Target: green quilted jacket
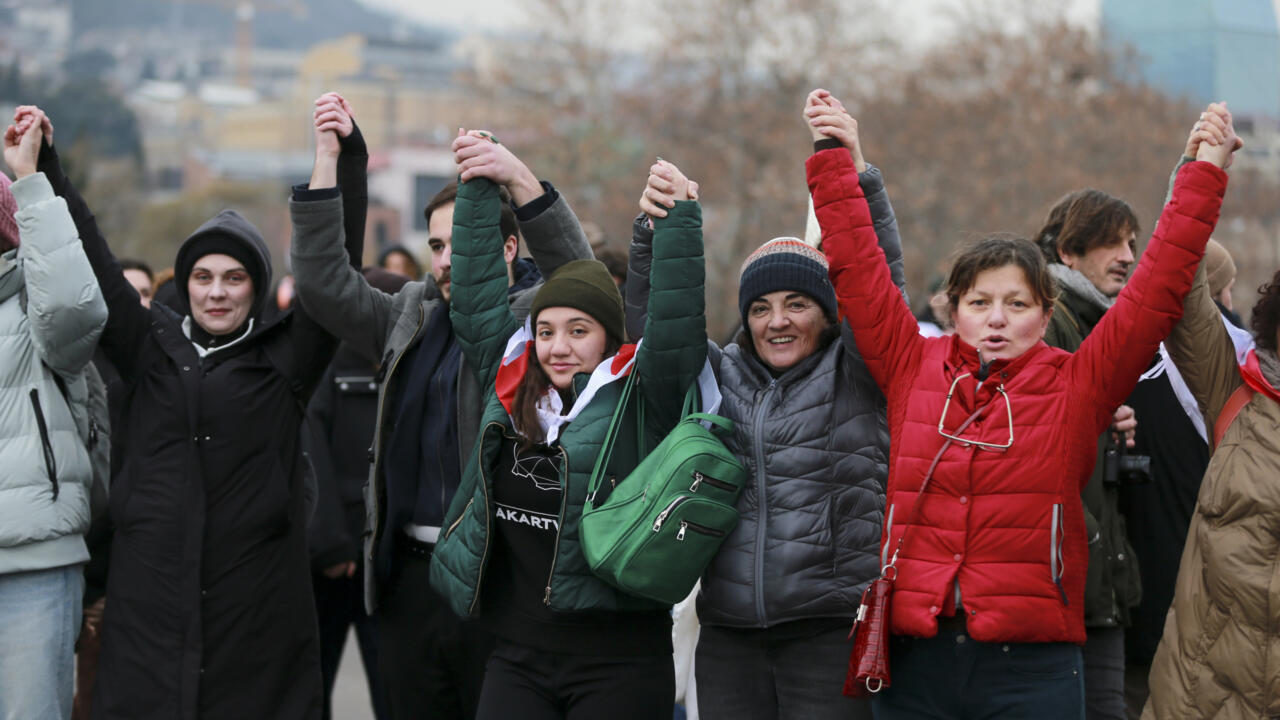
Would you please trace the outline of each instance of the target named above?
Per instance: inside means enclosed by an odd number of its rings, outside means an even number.
[[[455,210],[452,243],[452,322],[469,364],[487,391],[479,438],[467,459],[461,483],[448,511],[431,563],[430,581],[461,617],[476,616],[490,552],[494,510],[491,504],[493,472],[504,434],[514,435],[512,424],[495,391],[494,382],[508,340],[519,326],[508,305],[497,187],[485,179],[460,184]],[[639,347],[633,372],[638,372],[636,392],[644,397],[643,428],[634,401],[621,427],[609,469],[611,477],[624,478],[647,450],[651,450],[678,422],[686,389],[694,382],[706,358],[704,271],[700,205],[681,201],[667,218],[656,220],[649,310],[643,344]],[[623,386],[620,381],[602,387],[572,423],[562,429],[556,445],[561,451],[560,472],[564,489],[557,542],[543,602],[560,613],[591,610],[652,610],[663,606],[616,589],[591,573],[579,544],[579,527],[589,479]],[[589,376],[580,373],[574,380],[575,393],[583,388]]]

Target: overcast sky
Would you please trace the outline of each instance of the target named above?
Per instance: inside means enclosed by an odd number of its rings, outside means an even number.
[[[517,29],[528,25],[527,3],[516,0],[411,0],[362,0],[365,4],[391,9],[422,21],[458,27],[474,26],[499,30]],[[892,4],[908,27],[917,28],[939,23],[938,18],[945,15],[945,11],[971,3],[979,3],[983,0],[909,0]],[[1100,0],[1065,0],[1069,18],[1075,22],[1090,24],[1096,22]],[[1280,0],[1272,0],[1278,16],[1280,14]],[[605,4],[611,0],[595,0]]]

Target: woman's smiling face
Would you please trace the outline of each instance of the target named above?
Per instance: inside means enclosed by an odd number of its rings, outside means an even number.
[[[821,307],[812,297],[798,291],[782,290],[769,293],[752,301],[747,310],[748,327],[756,354],[763,362],[775,371],[785,371],[813,353],[817,349],[822,332],[830,325]]]

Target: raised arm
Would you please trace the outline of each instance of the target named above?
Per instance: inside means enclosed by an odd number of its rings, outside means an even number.
[[[1224,144],[1200,144],[1197,161],[1185,165],[1179,170],[1171,199],[1166,205],[1151,240],[1129,284],[1121,292],[1116,301],[1066,365],[1076,387],[1090,388],[1098,408],[1098,432],[1102,431],[1110,421],[1111,411],[1126,399],[1160,343],[1168,336],[1183,315],[1184,303],[1207,242],[1217,221],[1228,179],[1224,170],[1230,163],[1237,140],[1225,107],[1220,107],[1227,130]]]
[[[648,215],[642,211],[632,223],[632,239],[630,243],[624,301],[625,326],[628,338],[632,343],[643,337],[648,309],[648,301],[650,293],[649,276],[652,264],[653,232]]]
[[[499,226],[500,204],[498,185],[486,177],[476,176],[468,181],[460,183],[454,209],[452,237],[450,318],[468,365],[473,369],[482,388],[492,387],[507,341],[519,326],[508,302],[507,244]]]
[[[593,257],[589,242],[577,217],[561,194],[548,182],[542,181],[507,147],[486,131],[475,130],[462,133],[454,141],[455,158],[459,165],[459,178],[462,183],[478,177],[486,178],[506,188],[509,192],[526,246],[542,277],[548,277],[561,266],[571,261]]]
[[[295,198],[299,192],[326,194],[338,193],[343,203],[344,249],[348,268],[358,273],[363,251],[364,221],[367,198],[365,187],[367,151],[354,121],[349,104],[338,93],[327,93],[317,100],[313,116],[316,156],[312,177],[306,191],[295,189]],[[337,349],[338,341],[318,320],[303,303],[296,303],[290,319],[289,337],[293,347],[295,370],[291,379],[296,394],[305,403],[316,387]],[[341,170],[355,186],[349,197],[339,183]],[[349,151],[354,155],[343,163],[342,156]]]
[[[53,141],[53,124],[41,110],[31,106],[18,107],[18,114],[30,117],[32,122],[39,122],[44,130],[44,141],[40,149],[37,168],[46,176],[54,192],[65,201],[83,248],[108,310],[108,317],[100,339],[100,344],[108,358],[123,378],[128,381],[134,377],[135,359],[149,332],[150,324],[149,311],[141,305],[137,291],[124,277],[121,269],[96,223],[93,213],[63,171]]]
[[[841,108],[828,102],[830,95],[823,90],[816,90],[807,97],[805,113],[816,146],[829,138],[840,142],[840,146],[817,150],[806,163],[808,182],[823,238],[823,249],[828,258],[831,276],[842,316],[848,321],[867,367],[884,393],[888,396],[898,370],[913,365],[925,342],[902,294],[893,282],[884,251],[879,244],[865,196],[857,174],[857,164],[862,162],[856,122]]]
[[[296,290],[304,312],[326,330],[349,344],[357,353],[373,361],[380,360],[393,314],[393,297],[369,285],[358,271],[363,244],[364,218],[367,207],[367,149],[344,100],[332,93],[318,98],[313,120],[316,137],[316,163],[308,187],[295,187],[290,203],[293,231],[291,254]]]
[[[659,159],[650,170],[648,188],[672,198],[675,205],[663,216],[654,219],[653,253],[649,281],[648,311],[643,343],[639,347],[636,360],[637,386],[645,396],[647,430],[659,436],[669,431],[679,419],[684,396],[705,363],[707,348],[705,313],[705,274],[700,207],[696,200],[696,187],[671,163]]]
[[[43,132],[40,122],[29,120],[20,127],[11,124],[4,133],[4,158],[17,177],[11,188],[17,207],[16,217],[20,241],[17,257],[21,260],[29,330],[32,342],[41,359],[55,371],[65,376],[77,374],[91,361],[98,339],[107,320],[107,310],[92,269],[85,256],[74,224],[62,199],[56,197],[46,177],[36,169]]]
[[[1218,309],[1210,294],[1205,265],[1201,261],[1184,304],[1183,316],[1165,342],[1165,346],[1205,417],[1205,428],[1213,428],[1222,406],[1242,381],[1235,354],[1235,348]],[[1171,179],[1168,201],[1171,197],[1178,170],[1184,165],[1195,160],[1201,142],[1225,142],[1226,127],[1223,118],[1210,108],[1203,113],[1191,131],[1187,145]]]

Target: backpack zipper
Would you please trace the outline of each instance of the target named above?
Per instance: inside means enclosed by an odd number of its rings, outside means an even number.
[[[671,512],[680,504],[689,499],[688,496],[679,496],[674,499],[659,513],[652,526],[652,532],[659,532],[662,526]]]
[[[686,520],[681,520],[679,529],[675,539],[682,542],[685,538],[687,530],[691,530],[697,533],[714,537],[722,537],[726,534],[723,531]]]
[[[695,469],[692,473],[693,482],[689,488],[690,492],[696,492],[700,486],[704,482],[709,485],[716,488],[727,491],[732,491],[735,487],[726,482],[719,480],[700,471]]]

